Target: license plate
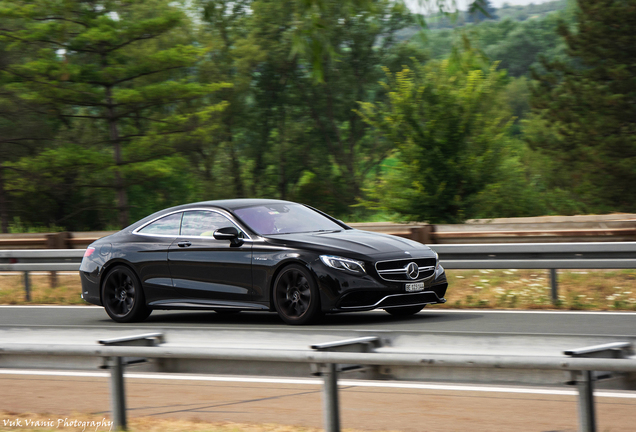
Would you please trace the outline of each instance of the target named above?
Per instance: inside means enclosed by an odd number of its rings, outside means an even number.
[[[405,284],[405,288],[406,292],[413,292],[422,291],[424,288],[424,282],[418,282],[416,283],[407,283]]]

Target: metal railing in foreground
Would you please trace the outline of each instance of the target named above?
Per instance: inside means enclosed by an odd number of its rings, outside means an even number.
[[[126,364],[138,363],[143,359],[166,359],[245,360],[269,362],[296,362],[310,364],[314,375],[322,375],[324,382],[324,408],[325,428],[327,432],[340,432],[337,380],[339,373],[375,366],[409,366],[414,367],[487,368],[553,370],[569,371],[572,375],[571,383],[579,387],[579,430],[583,432],[596,432],[593,392],[594,371],[615,372],[636,372],[636,360],[630,343],[621,342],[564,351],[564,356],[465,355],[390,353],[374,351],[383,344],[379,337],[366,337],[310,346],[311,350],[234,349],[161,346],[163,335],[156,333],[131,337],[101,341],[102,346],[92,345],[69,345],[39,344],[35,346],[23,344],[0,344],[0,356],[20,355],[77,356],[99,357],[104,359],[104,367],[111,369],[111,401],[114,426],[120,429],[126,429],[126,416],[123,369]]]

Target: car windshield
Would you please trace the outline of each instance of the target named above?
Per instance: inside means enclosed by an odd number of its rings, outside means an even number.
[[[323,215],[311,209],[299,204],[289,203],[280,204],[262,205],[243,208],[235,210],[235,214],[253,230],[260,235],[269,235],[314,232],[330,232],[342,230],[342,227]]]

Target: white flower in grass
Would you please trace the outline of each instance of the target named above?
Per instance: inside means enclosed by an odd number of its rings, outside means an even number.
[[[503,273],[508,275],[512,275],[513,273],[509,271],[504,271]]]
[[[454,276],[458,279],[464,279],[464,276]]]
[[[489,283],[489,280],[487,279],[481,279],[480,282],[483,283]]]

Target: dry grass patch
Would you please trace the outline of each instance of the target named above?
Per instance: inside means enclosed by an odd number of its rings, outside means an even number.
[[[627,311],[636,310],[636,270],[558,270],[558,289],[559,299],[556,306],[551,303],[550,274],[548,270],[512,270],[447,270],[449,289],[446,296],[449,301],[441,307],[456,308],[536,309],[607,310],[622,310]]]
[[[7,273],[0,275],[0,304],[18,305],[23,304],[49,304],[72,305],[86,305],[87,303],[81,299],[81,286],[79,274],[74,274],[58,273],[57,278],[57,285],[54,289],[51,285],[51,275],[39,272],[30,274],[30,280],[31,302],[25,302],[25,289],[24,276],[21,274]]]

